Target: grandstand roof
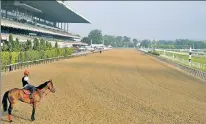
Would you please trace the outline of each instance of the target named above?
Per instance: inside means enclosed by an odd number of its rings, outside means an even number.
[[[26,4],[26,6],[21,6],[21,8],[27,8],[28,5],[32,7],[31,7],[41,11],[42,12],[33,12],[31,13],[37,17],[38,17],[51,21],[55,22],[70,23],[92,23],[89,20],[84,17],[73,10],[64,3],[65,2],[53,0],[47,1],[33,1],[27,0],[29,1],[22,1],[24,2],[19,4]],[[9,7],[12,9],[16,7],[18,7],[13,4],[9,4]],[[7,7],[8,10],[8,6],[3,6],[2,4],[2,8]],[[3,2],[5,2],[4,0]],[[15,0],[14,2],[16,2]],[[19,6],[18,8],[20,8]]]

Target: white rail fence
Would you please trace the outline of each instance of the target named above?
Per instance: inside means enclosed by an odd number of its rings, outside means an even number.
[[[184,65],[193,67],[198,69],[205,70],[206,70],[206,64],[199,63],[197,62],[193,62],[192,60],[191,65],[189,65],[189,61],[178,57],[175,57],[164,55],[163,54],[159,56],[166,58],[170,60],[184,64]]]
[[[178,63],[174,61],[170,61],[172,60],[165,57],[156,56],[149,53],[148,54],[148,50],[139,49],[140,52],[150,55],[158,59],[159,60],[167,63],[174,66],[175,67],[180,69],[186,73],[187,73],[194,76],[204,80],[206,81],[206,72],[202,71],[192,68],[189,67],[184,65],[185,64],[181,64],[184,63],[186,63],[185,60],[179,60],[177,61],[181,61],[183,62],[181,63]],[[202,66],[198,64],[200,63],[194,63],[194,66]],[[204,69],[206,65],[204,63],[203,67],[204,65]]]
[[[188,55],[188,53],[179,52],[164,50],[160,49],[156,49],[156,51],[159,51],[164,52],[160,54],[160,56],[168,59],[174,61],[178,62],[187,66],[193,67],[201,70],[205,70],[206,72],[206,64],[195,62],[191,61],[191,65],[189,65],[189,60],[188,60],[181,58],[174,56],[176,55],[172,56],[167,55],[167,53],[174,54],[184,55]],[[201,56],[195,55],[196,57],[200,57],[204,58],[206,55],[205,56]]]

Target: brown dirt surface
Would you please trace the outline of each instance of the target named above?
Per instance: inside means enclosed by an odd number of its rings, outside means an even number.
[[[116,49],[104,52],[101,54],[98,53],[87,56],[64,60],[48,64],[44,64],[28,68],[31,74],[30,79],[32,84],[37,85],[44,82],[49,79],[53,79],[56,90],[56,94],[49,93],[39,104],[36,111],[36,119],[34,122],[30,122],[30,118],[32,110],[31,106],[21,102],[17,103],[13,111],[13,123],[18,124],[26,124],[30,123],[35,124],[116,124],[171,124],[206,124],[206,83],[202,81],[178,71],[171,67],[159,62],[154,58],[143,54],[134,49]],[[18,71],[3,74],[2,79],[2,94],[10,88],[22,88],[21,79],[24,70],[16,70]],[[7,113],[3,113],[3,123],[7,123]]]

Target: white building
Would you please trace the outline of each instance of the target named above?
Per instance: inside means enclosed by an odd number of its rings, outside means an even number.
[[[136,46],[140,46],[141,43],[137,43]]]
[[[93,48],[97,47],[95,48],[104,48],[106,46],[103,44],[91,44],[91,47]]]

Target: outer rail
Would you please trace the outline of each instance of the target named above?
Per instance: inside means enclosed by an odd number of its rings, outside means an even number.
[[[201,79],[206,81],[206,72],[201,71],[193,68],[188,67],[184,65],[170,61],[165,58],[164,58],[150,54],[145,51],[144,51],[138,50],[143,53],[154,57],[161,61],[165,62],[176,67],[177,68],[178,68],[187,73]]]

